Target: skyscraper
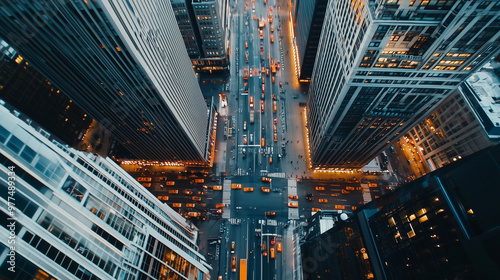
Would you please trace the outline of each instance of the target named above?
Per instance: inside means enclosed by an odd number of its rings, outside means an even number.
[[[326,232],[311,231],[313,235],[301,246],[302,264],[305,279],[389,279],[393,280],[406,279],[495,279],[500,272],[499,259],[500,221],[492,218],[500,214],[496,204],[500,191],[498,184],[500,177],[500,145],[496,145],[453,163],[404,185],[355,211],[347,221],[343,221],[341,217],[332,219],[336,224]]]
[[[142,159],[194,163],[207,162],[207,151],[208,110],[195,76],[169,1],[69,1],[54,0],[34,3],[14,2],[1,2],[0,7],[0,36],[6,40],[31,64],[94,118],[113,133],[133,154]]]
[[[308,97],[308,124],[312,166],[319,167],[346,167],[359,168],[366,164],[391,143],[399,138],[419,121],[466,78],[500,49],[500,24],[499,17],[500,3],[496,1],[473,1],[451,0],[447,1],[379,0],[357,0],[353,1],[329,1],[326,12]]]
[[[66,143],[73,146],[79,142],[90,125],[92,120],[87,114],[37,71],[17,53],[11,58],[7,53],[0,61],[0,98],[27,115]],[[10,49],[6,42],[0,39],[1,42],[7,44],[6,49]]]
[[[157,199],[110,159],[76,150],[47,138],[39,132],[41,128],[25,124],[26,116],[15,117],[5,106],[0,106],[0,170],[1,206],[0,215],[3,221],[1,229],[4,237],[0,242],[0,254],[2,262],[0,266],[0,278],[13,279],[103,279],[200,279],[206,279],[210,268],[206,263],[197,246],[198,233],[196,228],[171,208]]]
[[[308,1],[299,1],[296,11],[295,33],[299,60],[299,81],[304,82],[310,82],[317,51],[323,23],[325,16],[326,7],[328,3],[328,0],[312,0]]]
[[[227,12],[227,0],[169,0],[171,1],[175,16],[195,71],[201,73],[226,73],[229,69],[229,62],[226,50],[227,33],[226,30],[228,25]]]
[[[445,100],[422,121],[415,126],[405,135],[410,142],[417,146],[423,158],[432,169],[438,168],[485,148],[500,143],[500,105],[498,101],[500,96],[500,79],[488,63],[486,67],[475,73],[455,90],[447,96]]]

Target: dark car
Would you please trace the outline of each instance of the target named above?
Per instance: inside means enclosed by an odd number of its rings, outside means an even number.
[[[309,201],[314,201],[314,195],[311,193],[307,193],[306,196],[306,200]]]

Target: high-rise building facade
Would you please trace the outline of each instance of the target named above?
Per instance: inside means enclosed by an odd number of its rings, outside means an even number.
[[[181,33],[183,37],[186,48],[191,59],[196,59],[202,56],[202,52],[200,42],[202,42],[192,8],[191,1],[189,0],[171,0],[173,10]]]
[[[0,3],[0,36],[10,43],[25,59],[95,119],[108,129],[136,156],[142,159],[191,163],[207,163],[207,144],[208,110],[195,76],[169,1],[110,1],[106,0],[92,1],[65,1],[53,0],[33,3],[5,2]]]
[[[57,88],[53,85],[18,54],[13,50],[15,54],[13,57],[5,53],[0,61],[0,98],[13,106],[50,131],[64,142],[74,147],[79,142],[90,125],[93,120],[87,114]],[[6,49],[11,49],[5,41],[1,40],[6,45]]]
[[[497,249],[500,245],[500,220],[491,218],[500,214],[497,205],[497,198],[500,193],[498,186],[500,178],[500,145],[496,145],[453,163],[404,185],[355,211],[348,220],[334,219],[335,224],[330,230],[318,235],[318,231],[312,231],[314,235],[302,244],[301,248],[303,279],[388,279],[392,280],[407,279],[495,279],[500,272],[499,260],[500,254]]]
[[[318,168],[337,167],[359,168],[365,165],[392,142],[398,139],[426,115],[467,77],[475,71],[500,49],[500,20],[500,3],[496,1],[473,1],[451,0],[447,1],[379,0],[357,0],[353,1],[329,1],[326,12],[308,97],[308,129],[312,165]]]
[[[296,11],[295,30],[294,34],[295,34],[299,63],[299,82],[310,82],[311,77],[316,55],[326,9],[326,5],[328,4],[328,0],[312,0],[308,1],[299,1]]]
[[[0,106],[0,161],[1,215],[4,222],[0,229],[5,237],[0,242],[0,257],[2,261],[0,268],[0,278],[11,279],[121,279],[207,279],[209,268],[197,246],[198,233],[196,228],[171,208],[157,199],[110,159],[73,149],[41,134],[39,126],[25,124],[26,116],[20,115],[18,119],[5,106]]]
[[[191,2],[193,14],[201,41],[197,42],[201,47],[201,56],[197,59],[192,59],[193,65],[196,72],[213,73],[214,71],[219,72],[228,72],[229,62],[227,52],[227,44],[226,29],[228,24],[227,13],[227,0],[186,0]]]
[[[405,136],[408,141],[416,146],[423,159],[434,170],[461,158],[498,143],[500,139],[500,79],[492,68],[488,66],[475,73],[453,92],[434,110],[421,122],[411,129]]]

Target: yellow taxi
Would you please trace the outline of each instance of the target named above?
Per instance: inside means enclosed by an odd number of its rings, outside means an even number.
[[[241,189],[242,187],[242,185],[240,184],[231,184],[231,188],[234,189]]]
[[[246,192],[253,192],[254,190],[254,188],[252,187],[247,187],[243,188],[243,191]]]

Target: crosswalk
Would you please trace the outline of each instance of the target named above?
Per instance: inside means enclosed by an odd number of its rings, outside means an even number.
[[[275,220],[258,220],[258,224],[265,225],[273,226],[277,226],[278,224],[279,223]]]
[[[286,178],[286,174],[283,172],[279,173],[269,173],[268,172],[267,177],[280,178]]]

